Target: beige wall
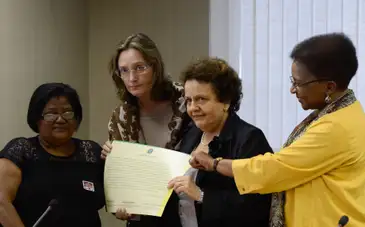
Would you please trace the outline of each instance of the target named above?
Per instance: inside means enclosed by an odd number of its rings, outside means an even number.
[[[87,138],[89,133],[89,124],[88,66],[88,12],[84,6],[88,4],[86,0],[0,0],[0,101],[1,105],[0,118],[1,132],[0,143],[1,147],[13,137],[33,135],[26,122],[26,114],[30,97],[34,89],[43,82],[66,82],[75,87],[81,97],[85,113],[85,119],[78,133],[78,137]]]
[[[102,0],[0,0],[0,101],[1,105],[0,118],[1,131],[0,144],[2,148],[12,137],[33,135],[26,122],[26,114],[30,97],[35,88],[43,82],[63,82],[71,84],[79,92],[84,109],[84,121],[77,136],[83,138],[90,138],[101,143],[107,138],[107,122],[112,110],[118,102],[115,93],[115,89],[107,72],[107,64],[118,41],[135,32],[143,32],[149,35],[157,44],[161,51],[168,71],[176,81],[183,67],[194,57],[208,55],[209,41],[209,0]],[[102,212],[104,226],[123,226],[115,218]]]
[[[148,34],[157,44],[162,54],[167,70],[175,80],[178,80],[181,71],[192,58],[197,56],[208,55],[209,49],[209,0],[137,0],[129,1],[111,0],[105,1],[95,0],[91,0],[89,6],[90,13],[89,32],[89,65],[90,119],[90,138],[102,143],[107,139],[107,123],[112,111],[118,102],[116,98],[115,89],[111,79],[107,72],[107,64],[119,40],[125,38],[129,35],[136,32],[142,32]],[[120,221],[115,220],[114,216],[102,212],[103,222],[105,226],[122,226]]]

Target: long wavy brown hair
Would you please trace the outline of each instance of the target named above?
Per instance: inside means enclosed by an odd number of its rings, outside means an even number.
[[[137,98],[128,92],[124,83],[120,76],[118,64],[119,57],[122,52],[129,49],[133,48],[141,53],[145,61],[152,67],[153,73],[153,85],[151,91],[151,96],[152,100],[157,101],[163,101],[170,100],[173,95],[173,87],[172,82],[169,76],[165,72],[165,67],[160,53],[158,49],[156,44],[146,35],[142,33],[138,33],[130,36],[123,40],[119,43],[115,52],[109,64],[109,72],[112,76],[114,82],[117,89],[117,94],[120,100],[136,106],[138,106]]]

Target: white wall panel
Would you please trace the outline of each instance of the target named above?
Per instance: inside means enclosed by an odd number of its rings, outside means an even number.
[[[283,59],[283,12],[282,14],[283,0],[270,0],[269,3],[269,34],[268,34],[271,39],[268,39],[269,43],[268,67],[268,79],[269,83],[268,90],[268,129],[266,132],[267,136],[279,146],[282,142],[281,133],[283,129],[282,121],[283,111],[283,103],[282,94],[284,87],[282,82],[282,78],[284,70]]]
[[[220,0],[210,0],[210,55],[224,57],[239,73],[243,81],[243,89],[244,97],[239,114],[245,120],[261,128],[268,138],[272,147],[276,149],[280,148],[292,130],[309,112],[303,111],[296,99],[289,91],[290,87],[289,77],[291,73],[291,60],[289,56],[292,49],[297,43],[313,35],[331,32],[345,32],[353,41],[357,48],[360,66],[357,74],[350,85],[360,100],[365,104],[365,89],[364,66],[360,63],[365,61],[365,0],[230,0],[226,1]]]
[[[256,0],[255,14],[256,22],[255,31],[256,37],[254,57],[255,59],[255,75],[247,75],[248,76],[255,76],[255,92],[254,94],[256,98],[255,112],[256,118],[256,125],[266,132],[268,129],[268,115],[269,79],[269,73],[268,69],[269,57],[269,32],[269,21],[268,19],[269,13],[268,1],[264,0]],[[247,74],[243,74],[243,81],[244,79]],[[251,97],[245,97],[248,99]]]
[[[240,53],[239,57],[240,61],[240,67],[235,69],[239,72],[245,71],[246,78],[243,82],[243,98],[241,108],[239,114],[249,122],[255,122],[255,105],[256,101],[255,92],[255,84],[256,84],[254,75],[256,75],[255,70],[255,11],[255,7],[254,0],[242,0],[241,4],[240,6],[239,2],[237,7],[241,9],[241,13],[240,22],[241,26],[235,28],[240,31]],[[215,15],[211,15],[211,17],[215,17]],[[243,26],[245,30],[241,29]],[[231,61],[229,58],[228,60],[230,63]],[[246,57],[250,55],[250,58]]]
[[[294,46],[297,42],[298,38],[298,1],[292,0],[284,0],[283,9],[283,44],[284,42],[283,51],[283,65],[284,69],[282,77],[280,78],[283,85],[283,89],[281,93],[283,101],[283,116],[276,116],[278,120],[280,120],[283,126],[283,131],[282,129],[281,135],[288,135],[292,130],[297,121],[297,101],[295,97],[291,95],[289,91],[291,86],[289,78],[291,75],[291,61],[288,56]],[[268,138],[270,143],[273,148],[277,149],[281,147],[281,144],[269,137]],[[287,136],[282,136],[282,141],[284,142]],[[246,72],[242,71],[241,74],[243,74]]]

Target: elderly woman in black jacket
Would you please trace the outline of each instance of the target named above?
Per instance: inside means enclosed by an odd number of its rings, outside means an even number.
[[[272,151],[262,131],[256,127],[242,120],[236,113],[239,108],[242,95],[242,85],[237,73],[223,59],[209,58],[193,62],[183,74],[186,104],[188,113],[195,123],[186,134],[182,142],[180,151],[185,153],[200,152],[206,152],[215,158],[216,165],[222,157],[232,159],[249,158],[260,154],[264,151]],[[205,172],[204,170],[190,169],[185,176],[176,177],[170,181],[168,187],[173,188],[180,198],[180,214],[183,226],[220,227],[224,226],[267,227],[269,222],[271,195],[260,195],[256,194],[248,195],[240,195],[232,178],[221,175],[216,172]]]

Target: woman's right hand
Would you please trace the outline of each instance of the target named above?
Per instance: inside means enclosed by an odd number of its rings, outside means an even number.
[[[110,141],[108,141],[110,140],[106,141],[102,147],[103,150],[102,151],[101,157],[102,159],[106,159],[107,155],[111,152],[112,148],[112,145]]]
[[[128,220],[132,218],[133,216],[132,214],[128,214],[125,208],[121,208],[119,209],[118,209],[115,215],[118,219],[123,220]]]

